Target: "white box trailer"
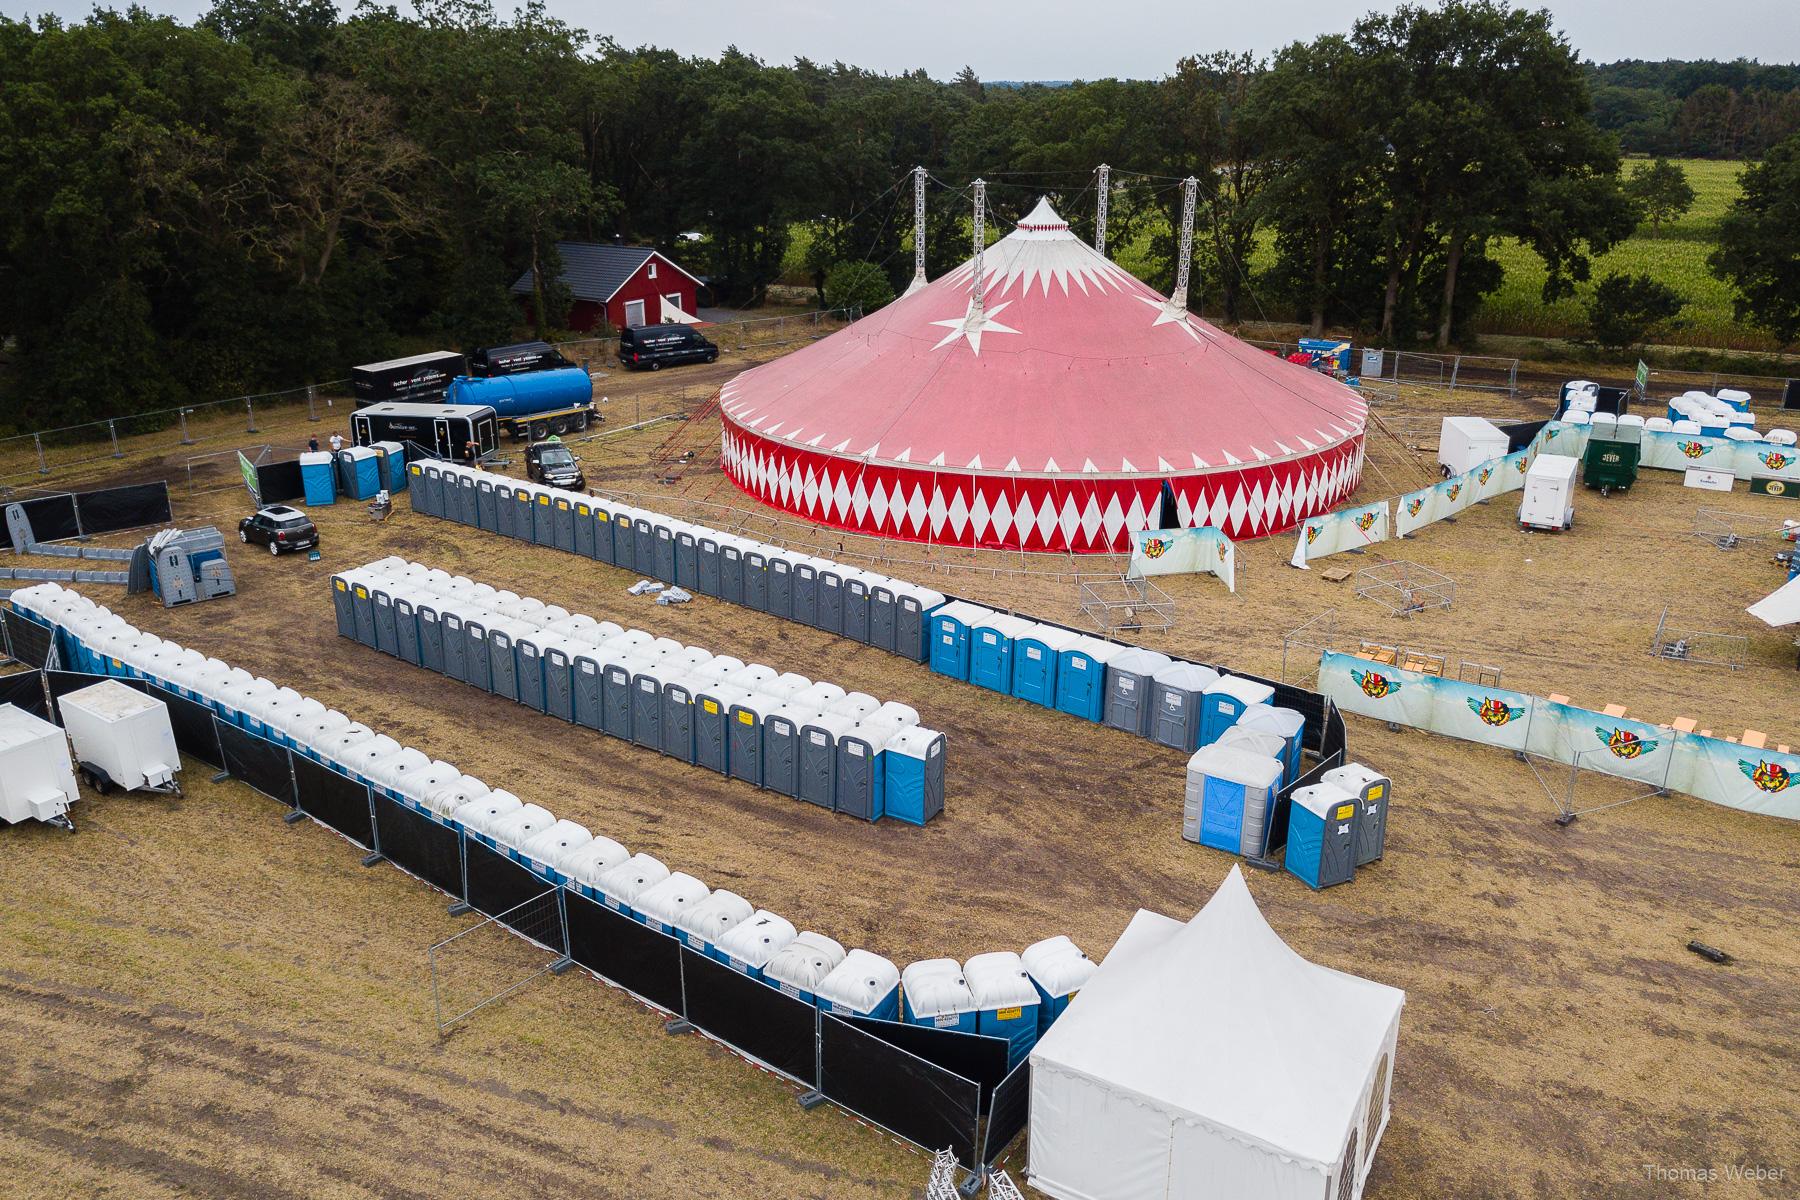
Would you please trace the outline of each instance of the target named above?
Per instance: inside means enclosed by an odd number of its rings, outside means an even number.
[[[1573,516],[1572,500],[1579,461],[1575,458],[1557,455],[1539,454],[1526,473],[1519,516],[1521,528],[1555,531],[1566,530],[1572,526]]]
[[[1443,417],[1439,441],[1439,461],[1446,478],[1466,472],[1492,459],[1507,455],[1510,443],[1506,433],[1484,418],[1468,416]]]
[[[63,695],[57,703],[78,765],[97,791],[104,793],[112,786],[131,791],[143,789],[181,793],[175,777],[181,766],[167,705],[116,680],[109,679]]]
[[[0,818],[11,824],[30,819],[70,825],[66,813],[79,795],[66,739],[58,727],[11,704],[0,706]]]

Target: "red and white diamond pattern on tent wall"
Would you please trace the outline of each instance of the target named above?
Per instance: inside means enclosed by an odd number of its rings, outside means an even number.
[[[1130,532],[1152,527],[1165,477],[1013,476],[874,463],[798,448],[757,436],[726,422],[722,451],[725,473],[743,490],[765,503],[824,525],[895,539],[1003,549],[1112,553],[1130,550]],[[1170,477],[1182,526],[1211,525],[1237,541],[1282,532],[1345,501],[1360,482],[1364,442],[1360,435],[1310,456]]]

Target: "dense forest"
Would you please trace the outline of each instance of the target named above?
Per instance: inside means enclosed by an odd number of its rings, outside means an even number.
[[[1731,62],[1670,60],[1658,63],[1631,60],[1587,67],[1597,125],[1617,136],[1625,153],[1730,159],[1759,158],[1777,144],[1800,133],[1800,64],[1766,65],[1740,60]]]
[[[1632,233],[1645,211],[1622,184],[1616,116],[1635,105],[1673,130],[1709,128],[1704,98],[1723,88],[1738,154],[1770,135],[1768,119],[1730,116],[1744,106],[1792,113],[1791,69],[1732,64],[1584,64],[1544,14],[1479,0],[1377,14],[1262,59],[1222,52],[1193,52],[1158,80],[989,87],[968,70],[947,81],[816,63],[767,64],[731,50],[712,60],[597,40],[530,5],[503,19],[483,0],[422,0],[409,16],[367,3],[346,17],[328,0],[221,0],[193,26],[143,12],[98,10],[81,23],[0,21],[0,388],[0,426],[26,429],[343,376],[347,365],[432,341],[467,347],[511,336],[522,318],[507,289],[529,267],[554,280],[558,239],[619,239],[658,245],[709,277],[716,303],[754,306],[781,272],[796,230],[805,230],[807,270],[822,288],[831,275],[898,287],[911,269],[910,167],[931,170],[927,249],[934,275],[969,252],[969,180],[985,176],[995,230],[1048,193],[1085,235],[1093,232],[1095,165],[1112,163],[1111,239],[1149,238],[1153,283],[1168,288],[1182,177],[1201,181],[1193,303],[1236,320],[1244,311],[1357,328],[1384,344],[1449,343],[1502,276],[1488,249],[1503,237],[1528,245],[1545,263],[1547,300],[1587,278],[1591,258]],[[1254,283],[1247,267],[1257,244],[1275,248]]]

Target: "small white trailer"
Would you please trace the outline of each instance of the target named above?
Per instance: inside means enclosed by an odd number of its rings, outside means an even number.
[[[146,790],[181,793],[176,776],[181,764],[166,704],[111,678],[61,696],[58,707],[82,774],[99,793],[115,787],[128,791]]]
[[[1508,454],[1510,444],[1508,435],[1487,419],[1471,416],[1443,417],[1439,441],[1439,461],[1445,478],[1469,471],[1490,460]]]
[[[0,706],[0,818],[11,824],[32,819],[74,828],[66,813],[79,795],[66,739],[58,727],[11,704]]]
[[[1579,461],[1572,457],[1540,453],[1527,471],[1519,514],[1521,528],[1554,531],[1568,530],[1574,521],[1572,500]]]

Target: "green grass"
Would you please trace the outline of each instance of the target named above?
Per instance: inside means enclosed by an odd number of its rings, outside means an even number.
[[[1546,305],[1540,297],[1546,271],[1541,260],[1528,248],[1507,238],[1489,250],[1506,272],[1501,288],[1488,298],[1475,322],[1478,334],[1573,337],[1585,332],[1584,304],[1597,282],[1615,271],[1648,275],[1674,289],[1689,302],[1675,324],[1655,332],[1653,341],[1728,349],[1766,350],[1778,348],[1765,333],[1739,325],[1732,313],[1733,288],[1712,276],[1705,263],[1713,247],[1719,220],[1739,193],[1738,177],[1743,163],[1685,159],[1674,161],[1684,170],[1697,198],[1688,213],[1654,233],[1646,224],[1634,236],[1592,261],[1591,278],[1570,297]],[[1638,163],[1632,161],[1625,168],[1627,175]]]

